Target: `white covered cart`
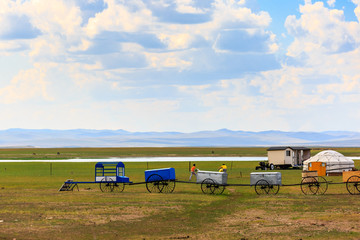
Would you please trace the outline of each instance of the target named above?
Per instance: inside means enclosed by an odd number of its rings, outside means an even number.
[[[205,171],[198,170],[197,175],[197,183],[201,184],[201,189],[203,193],[210,194],[222,194],[224,190],[227,183],[228,174],[225,172]]]
[[[282,186],[282,180],[281,173],[279,172],[252,172],[250,175],[250,184],[251,186],[255,186],[255,190],[258,195],[263,194],[277,194],[281,184]]]

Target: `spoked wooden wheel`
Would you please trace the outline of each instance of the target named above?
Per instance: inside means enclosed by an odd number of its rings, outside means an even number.
[[[301,184],[301,188],[302,192],[306,195],[313,195],[317,193],[319,189],[319,185],[318,182],[315,177],[310,176],[308,177],[304,177],[302,180]]]
[[[204,194],[211,194],[213,193],[213,189],[214,189],[213,185],[215,185],[215,184],[214,180],[210,179],[211,178],[207,178],[203,180],[201,184],[201,189]]]
[[[125,185],[125,183],[117,182],[113,184],[115,185],[114,186],[113,191],[116,192],[123,192]]]
[[[266,180],[262,179],[258,181],[257,181],[255,185],[255,190],[258,195],[267,194],[269,193],[270,187],[269,183]]]
[[[217,184],[214,180],[214,184],[209,188],[211,188],[211,192],[214,194],[219,195],[223,193],[225,189],[225,187],[226,186],[222,185]]]
[[[269,190],[268,194],[272,194],[275,195],[279,192],[280,186],[278,185],[269,185]]]
[[[164,188],[163,179],[160,175],[156,174],[153,174],[149,176],[146,181],[146,187],[148,191],[148,192],[153,193],[158,193],[162,192],[163,188]]]
[[[110,179],[106,180],[105,177],[100,183],[100,188],[102,192],[112,192],[114,188],[114,182]]]
[[[346,183],[346,187],[349,193],[353,195],[360,194],[360,177],[356,175],[349,177]]]
[[[328,188],[328,184],[327,180],[323,177],[319,176],[318,179],[317,183],[318,185],[318,189],[317,194],[321,194],[319,195],[325,194]]]
[[[175,187],[175,181],[173,180],[163,180],[162,183],[163,186],[161,192],[164,193],[172,193],[174,191]]]

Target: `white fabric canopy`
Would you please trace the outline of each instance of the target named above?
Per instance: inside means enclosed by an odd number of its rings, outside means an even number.
[[[303,170],[306,171],[308,170],[308,164],[311,162],[322,162],[326,163],[326,169],[327,173],[341,172],[346,171],[351,171],[354,166],[354,161],[351,159],[346,157],[340,153],[332,150],[327,150],[320,152],[314,156],[303,162]]]

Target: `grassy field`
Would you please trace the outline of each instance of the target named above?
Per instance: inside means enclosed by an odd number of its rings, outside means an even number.
[[[65,179],[73,179],[77,181],[94,181],[94,163],[32,163],[0,163],[0,239],[221,239],[360,239],[360,231],[358,224],[360,220],[360,197],[348,194],[344,184],[330,185],[326,194],[318,196],[303,195],[299,186],[282,187],[278,195],[256,195],[253,187],[228,187],[222,195],[206,195],[201,192],[200,185],[177,183],[174,193],[168,194],[147,193],[145,185],[126,186],[123,193],[102,193],[97,184],[88,184],[80,185],[80,191],[68,192],[57,192]],[[165,163],[126,163],[126,175],[134,182],[144,182],[144,169],[151,168],[175,167],[178,180],[187,180],[189,175],[187,162]],[[228,162],[229,183],[250,183],[250,173],[254,171],[257,162]],[[301,170],[281,170],[283,184],[301,183]],[[198,162],[197,167],[202,170],[216,170],[222,162]],[[53,150],[43,149],[35,154],[48,156]],[[103,156],[103,153],[91,153],[90,149],[85,149],[88,156]],[[327,177],[328,181],[341,182],[341,177]],[[142,154],[158,152],[145,148]],[[194,152],[208,152],[209,149],[201,149]],[[115,154],[119,154],[118,150],[108,149]],[[360,163],[356,161],[356,167],[360,169]],[[36,150],[31,150],[24,155]],[[220,152],[218,148],[215,153]]]
[[[139,147],[137,148],[59,148],[54,149],[50,148],[44,148],[0,149],[0,159],[60,159],[83,158],[93,158],[122,157],[147,157],[162,156],[166,157],[171,156],[267,156],[266,148],[184,148],[180,147],[156,148],[149,148]]]
[[[165,157],[172,156],[244,156],[242,157],[251,156],[267,156],[266,148],[235,147],[231,148],[212,148],[206,147],[192,148],[178,147],[156,148],[147,148],[140,147],[136,148],[27,148],[15,149],[17,148],[0,149],[0,159],[41,159],[61,159],[84,158],[89,158],[128,157],[148,157],[161,156]],[[347,156],[360,156],[360,148],[331,148]],[[314,155],[319,152],[328,149],[326,148],[312,148],[311,154]]]

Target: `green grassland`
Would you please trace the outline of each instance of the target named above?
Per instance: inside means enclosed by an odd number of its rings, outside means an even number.
[[[222,195],[206,195],[201,192],[200,185],[177,183],[174,193],[169,194],[147,193],[145,185],[126,186],[123,193],[102,193],[97,184],[80,184],[80,191],[68,192],[57,192],[61,185],[67,178],[79,181],[94,181],[94,163],[32,163],[0,163],[0,239],[176,239],[330,239],[359,239],[360,201],[359,196],[348,195],[344,184],[330,185],[326,195],[315,196],[303,195],[299,186],[282,187],[278,195],[256,195],[253,187],[228,187]],[[144,182],[144,169],[150,168],[175,167],[178,180],[187,180],[189,175],[187,162],[156,163],[126,163],[126,175],[134,182]],[[228,162],[229,170],[229,183],[250,183],[250,173],[254,171],[257,162]],[[281,170],[284,184],[300,183],[301,179],[301,170]],[[216,170],[220,163],[216,162],[197,162],[197,168],[204,170]],[[328,181],[341,182],[341,177],[327,177]],[[356,162],[358,169],[360,163]]]
[[[252,187],[227,187],[223,195],[206,195],[201,192],[200,185],[194,184],[177,183],[174,192],[170,194],[149,193],[144,185],[125,186],[124,193],[102,193],[98,184],[81,184],[80,191],[68,192],[57,192],[65,179],[73,179],[77,181],[94,181],[94,163],[2,163],[0,165],[0,239],[221,239],[359,239],[360,203],[359,195],[349,195],[344,184],[330,185],[325,195],[304,195],[298,186],[281,187],[277,195],[257,195]],[[214,153],[223,156],[257,156],[266,149],[251,149],[247,150],[234,148],[202,148],[198,149],[170,148],[111,149],[8,149],[0,151],[2,159],[32,159],[34,155],[42,159],[60,158],[64,153],[70,158],[74,156],[83,158],[138,156],[208,156]],[[152,163],[126,163],[126,175],[134,182],[144,182],[144,170],[167,167],[175,167],[177,179],[186,181],[189,177],[189,162],[168,162]],[[229,176],[228,183],[250,184],[250,173],[255,171],[256,162],[227,162]],[[301,182],[301,170],[281,170],[283,184],[296,184]],[[222,162],[196,162],[198,169],[215,171]],[[341,153],[350,153],[359,156],[358,149],[346,149]],[[325,177],[330,182],[342,182],[341,177]],[[360,169],[360,162],[356,160],[356,167]]]
[[[153,148],[139,147],[137,148],[19,148],[14,148],[0,149],[0,159],[60,159],[85,158],[127,157],[156,157],[181,156],[240,156],[244,157],[249,156],[267,156],[267,148],[259,147],[252,148],[250,147],[223,147],[225,148],[216,147],[212,148],[208,147],[165,147]],[[331,148],[347,156],[360,156],[360,148]],[[328,149],[326,148],[318,148],[312,148],[311,154],[314,155],[319,152]]]
[[[0,159],[61,159],[84,158],[126,157],[153,157],[183,156],[267,156],[266,148],[193,148],[179,147],[153,148],[140,147],[136,148],[54,148],[24,148],[18,149],[14,148],[4,149],[0,149]]]

